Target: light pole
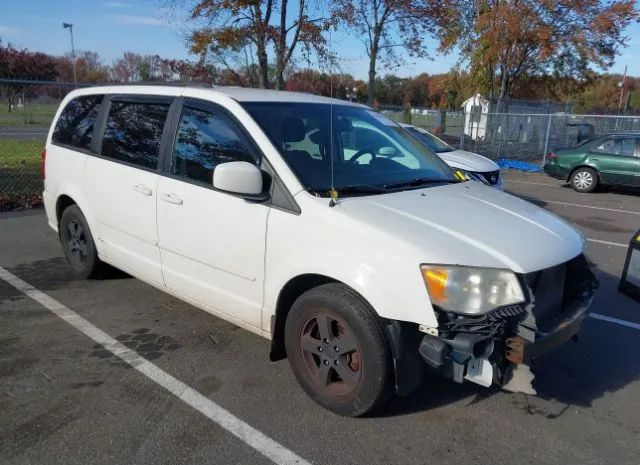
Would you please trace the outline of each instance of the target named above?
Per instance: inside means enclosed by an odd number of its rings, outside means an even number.
[[[73,72],[74,84],[78,83],[77,82],[76,65],[76,60],[74,43],[73,34],[73,25],[74,24],[70,23],[63,22],[63,28],[67,29],[68,28],[70,32],[71,43],[72,55]]]
[[[624,89],[626,78],[627,71],[627,67],[625,64],[625,68],[622,80],[619,84],[620,90],[620,94],[618,110],[618,115],[620,115],[623,103]]]

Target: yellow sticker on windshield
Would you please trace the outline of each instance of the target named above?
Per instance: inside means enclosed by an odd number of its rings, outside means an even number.
[[[455,175],[459,180],[464,181],[468,179],[466,175],[465,175],[461,172],[458,170],[456,170],[455,173]]]

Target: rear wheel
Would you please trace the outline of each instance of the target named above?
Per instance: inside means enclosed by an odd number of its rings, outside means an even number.
[[[571,186],[578,192],[586,193],[591,192],[597,187],[598,183],[598,176],[595,170],[588,168],[584,167],[580,168],[573,172],[570,179]]]
[[[97,251],[88,225],[80,209],[75,205],[71,205],[63,211],[59,225],[59,234],[62,247],[66,258],[73,271],[78,277],[87,278],[92,278],[97,276],[105,267],[104,263],[100,261],[97,255]]]
[[[346,416],[360,416],[386,401],[391,393],[392,381],[391,354],[384,327],[379,318],[364,299],[351,289],[341,284],[327,284],[310,290],[298,298],[291,308],[285,325],[285,343],[290,364],[299,383],[313,400],[335,413]]]

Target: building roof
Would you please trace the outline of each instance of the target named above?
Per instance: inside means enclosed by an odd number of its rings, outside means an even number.
[[[479,93],[478,93],[474,95],[465,100],[461,105],[461,107],[465,107],[469,101],[475,104],[476,104],[476,102],[482,105],[489,105],[489,100],[487,99]]]

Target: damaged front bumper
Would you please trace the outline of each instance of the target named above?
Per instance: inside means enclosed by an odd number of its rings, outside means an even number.
[[[564,312],[564,316],[558,320],[548,332],[536,331],[536,340],[531,342],[520,336],[513,336],[505,340],[506,350],[506,359],[514,363],[519,364],[523,363],[528,364],[534,359],[546,353],[556,349],[570,339],[575,337],[579,331],[584,320],[588,316],[594,293],[593,291],[589,291],[571,306],[569,310]]]
[[[503,386],[510,382],[515,366],[520,364],[529,365],[531,361],[556,348],[577,335],[584,320],[587,316],[598,282],[589,267],[584,256],[580,255],[569,262],[549,269],[521,276],[522,283],[527,295],[526,303],[497,309],[485,315],[474,317],[464,316],[448,312],[439,312],[438,334],[422,334],[418,347],[419,354],[428,367],[442,375],[460,383],[466,380],[488,387],[494,383]]]

